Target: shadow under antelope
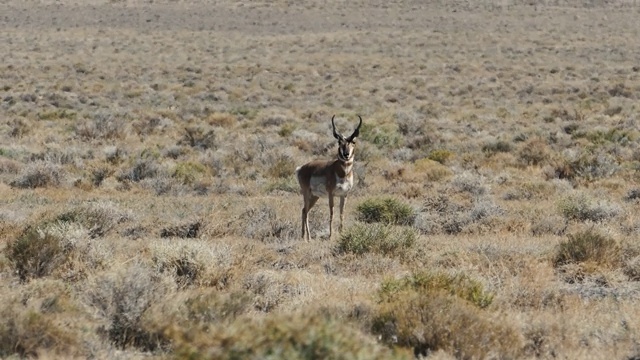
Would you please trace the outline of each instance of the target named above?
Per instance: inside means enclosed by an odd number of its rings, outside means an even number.
[[[333,130],[333,135],[338,141],[338,151],[337,158],[332,160],[315,160],[299,167],[295,171],[301,190],[304,202],[302,210],[302,239],[310,240],[308,216],[310,210],[321,196],[328,196],[330,213],[329,224],[329,239],[332,238],[334,199],[334,195],[339,197],[340,220],[339,231],[342,231],[343,223],[343,213],[347,195],[353,187],[353,169],[356,139],[359,135],[359,130],[362,124],[362,118],[358,115],[359,123],[353,133],[347,138],[337,132],[334,121],[335,115],[331,119]]]

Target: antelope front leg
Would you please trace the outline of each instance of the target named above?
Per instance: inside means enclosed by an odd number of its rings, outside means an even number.
[[[329,209],[330,213],[329,226],[329,240],[333,239],[332,238],[332,226],[334,211],[334,198],[331,194],[329,197]]]
[[[344,208],[346,201],[346,196],[341,196],[340,199],[339,205],[340,217],[339,232],[342,232],[343,227],[343,223],[344,215],[343,217],[344,212]]]

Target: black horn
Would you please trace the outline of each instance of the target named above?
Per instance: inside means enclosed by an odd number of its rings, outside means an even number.
[[[357,127],[354,131],[352,135],[346,140],[351,141],[359,136],[359,130],[362,124],[362,119],[360,115],[358,115],[359,121],[359,123]]]
[[[333,136],[338,140],[344,140],[344,138],[341,134],[336,131],[336,129],[334,121],[335,116],[334,114],[331,120],[333,129]]]

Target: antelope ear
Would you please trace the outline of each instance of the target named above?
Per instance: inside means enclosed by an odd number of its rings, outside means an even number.
[[[358,114],[359,119],[359,123],[357,127],[352,134],[347,140],[350,142],[353,142],[359,135],[359,130],[362,124],[362,119]]]
[[[337,140],[341,141],[345,140],[343,136],[337,132],[334,121],[335,115],[333,115],[332,119],[331,119],[333,131],[333,135]]]

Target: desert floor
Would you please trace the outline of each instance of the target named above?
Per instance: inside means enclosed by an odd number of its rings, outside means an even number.
[[[640,5],[633,1],[315,1],[92,0],[88,1],[0,0],[0,357],[131,359],[388,359],[422,357],[437,359],[638,359],[640,355],[640,200],[639,171]],[[334,114],[338,130],[349,136],[361,115],[364,120],[356,146],[355,187],[347,199],[344,228],[339,234],[337,209],[330,239],[328,199],[321,198],[310,214],[312,241],[300,240],[302,198],[293,170],[310,160],[336,157],[337,149],[330,122]]]

